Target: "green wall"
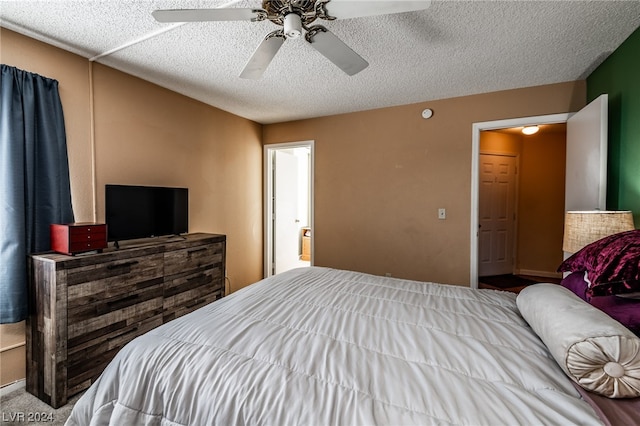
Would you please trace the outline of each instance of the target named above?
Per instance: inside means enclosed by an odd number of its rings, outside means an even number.
[[[589,102],[605,92],[609,95],[609,134],[607,208],[615,210],[633,210],[636,228],[640,228],[640,27],[587,78],[587,98]]]

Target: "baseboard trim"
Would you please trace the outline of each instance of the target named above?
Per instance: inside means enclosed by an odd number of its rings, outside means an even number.
[[[516,275],[527,275],[540,277],[557,278],[562,278],[562,273],[553,272],[545,271],[541,271],[524,269],[520,269],[515,271]]]
[[[26,379],[22,379],[6,385],[5,385],[0,388],[0,396],[4,396],[8,394],[17,390],[22,389],[26,387]]]

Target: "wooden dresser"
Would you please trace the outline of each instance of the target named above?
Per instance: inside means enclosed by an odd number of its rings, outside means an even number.
[[[102,253],[74,256],[52,253],[31,256],[30,268],[30,313],[26,328],[27,350],[27,390],[54,408],[64,405],[69,397],[89,387],[98,377],[120,348],[134,338],[166,322],[199,308],[224,296],[226,236],[211,234],[190,234],[182,238],[170,238],[113,249],[106,249]]]

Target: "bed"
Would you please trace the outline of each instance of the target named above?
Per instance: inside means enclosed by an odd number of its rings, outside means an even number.
[[[213,424],[320,425],[427,424],[450,425],[594,425],[606,423],[583,397],[554,354],[563,343],[546,345],[545,309],[559,309],[545,303],[530,303],[545,297],[545,293],[529,295],[522,303],[511,293],[389,278],[319,267],[296,269],[268,278],[151,331],[125,346],[75,406],[66,425],[206,425]],[[640,354],[630,358],[631,366],[640,382]],[[544,324],[535,332],[523,315],[523,306],[529,306],[530,322]],[[565,292],[585,306],[589,306],[561,286],[546,284]]]

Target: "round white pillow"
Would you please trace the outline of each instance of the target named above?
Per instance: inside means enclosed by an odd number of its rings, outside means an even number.
[[[585,389],[612,398],[625,398],[640,397],[640,339],[628,329],[605,313],[587,303],[569,290],[559,285],[542,283],[529,286],[522,290],[517,298],[517,305],[522,316],[545,344],[556,361],[569,377]]]

